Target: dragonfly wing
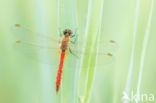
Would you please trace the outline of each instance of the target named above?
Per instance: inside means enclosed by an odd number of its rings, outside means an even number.
[[[14,35],[14,38],[17,40],[29,41],[30,43],[30,41],[33,42],[41,43],[43,41],[49,42],[49,44],[53,43],[51,42],[58,43],[60,39],[59,40],[59,35],[55,34],[57,35],[43,34],[41,33],[36,31],[34,28],[31,28],[27,26],[18,24],[15,24],[15,25],[11,27],[12,35]]]
[[[17,41],[22,43],[14,43],[13,46],[16,51],[20,54],[24,55],[24,57],[29,59],[32,60],[39,61],[41,63],[51,64],[52,63],[51,60],[48,60],[52,58],[58,59],[59,55],[59,48],[57,47],[53,47],[45,45],[41,45],[36,43],[31,42],[27,42],[23,41],[23,42],[21,41]],[[44,55],[45,59],[46,60],[41,60],[41,59]]]
[[[113,62],[115,56],[115,52],[118,48],[119,47],[117,42],[116,42],[112,40],[107,40],[104,42],[100,42],[98,47],[100,48],[91,48],[93,47],[89,48],[85,48],[83,52],[82,50],[84,49],[82,47],[76,48],[75,47],[75,46],[78,47],[79,43],[74,45],[72,43],[70,46],[71,51],[73,52],[70,54],[76,57],[81,58],[82,56],[86,56],[88,57],[92,55],[94,55],[98,56],[98,59],[102,61],[102,64],[108,64]]]
[[[27,42],[17,41],[17,43],[14,43],[14,47],[16,51],[24,56],[24,58],[28,58],[28,59],[36,62],[39,63],[47,64],[52,66],[53,71],[57,71],[59,64],[60,60],[60,56],[59,51],[58,53],[59,48],[49,47],[45,45],[40,45],[33,42]],[[93,50],[91,53],[90,51],[90,54],[88,52],[84,52],[84,55],[91,55],[93,54],[97,56],[98,56],[98,61],[97,59],[98,64],[98,68],[99,66],[103,67],[104,65],[102,64],[109,64],[113,62],[115,56],[110,54],[108,56],[108,53],[107,52],[101,53],[94,54],[94,52]],[[79,60],[78,61],[78,63],[80,59],[82,55],[82,54],[81,50],[76,49],[78,50],[77,52],[73,51],[71,52],[76,53],[77,53],[79,57],[78,58],[74,56],[74,57]],[[74,71],[76,68],[77,67],[73,68],[64,69],[64,71],[67,71],[74,72]],[[71,63],[75,61],[70,61]],[[70,60],[70,58],[67,59]],[[74,50],[76,50],[75,48]],[[106,53],[107,53],[107,56],[106,54]],[[70,55],[69,57],[71,57]]]

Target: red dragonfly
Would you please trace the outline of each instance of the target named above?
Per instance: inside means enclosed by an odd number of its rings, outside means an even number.
[[[60,62],[57,74],[56,83],[56,93],[58,93],[60,87],[62,75],[63,69],[63,65],[64,61],[65,53],[68,49],[69,41],[70,43],[70,38],[72,35],[72,31],[69,29],[65,29],[63,32],[64,35],[61,41],[61,43],[60,47],[61,53]]]
[[[63,35],[61,31],[60,32],[61,36],[62,35],[60,43],[60,47],[57,49],[59,49],[60,57],[60,61],[57,73],[56,82],[56,93],[60,92],[59,91],[59,87],[60,89],[62,75],[63,69],[64,60],[65,56],[66,55],[68,51],[77,58],[78,58],[78,55],[72,51],[69,45],[72,43],[73,45],[76,41],[76,38],[75,41],[71,41],[71,38],[76,37],[76,31],[73,35],[73,31],[70,29],[66,29],[64,30],[63,31]],[[31,32],[35,34],[35,36],[40,36],[44,37],[48,39],[50,39],[50,41],[57,41],[53,39],[52,39],[49,37],[33,31],[33,30],[23,25],[17,24],[15,24],[15,31],[17,31],[22,30],[22,34],[26,32],[24,31],[28,31]],[[49,46],[43,46],[33,42],[22,40],[16,40],[16,44],[26,44],[39,47],[43,48],[47,48],[52,49],[52,47],[51,46],[47,47]],[[117,45],[116,42],[113,40],[109,40],[109,43],[113,46],[113,50]],[[111,58],[113,57],[112,53],[107,52],[106,54],[105,52],[101,54],[108,56],[107,57]],[[22,38],[25,39],[25,38],[26,37]]]

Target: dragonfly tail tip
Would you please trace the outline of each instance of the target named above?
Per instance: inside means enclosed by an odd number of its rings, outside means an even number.
[[[56,89],[56,94],[58,94],[59,90],[59,86],[57,84]]]

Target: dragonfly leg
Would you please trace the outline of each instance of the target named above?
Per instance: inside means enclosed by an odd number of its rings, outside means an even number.
[[[70,43],[75,44],[77,42],[75,41],[70,41]]]
[[[76,28],[74,33],[70,38],[76,37],[77,38],[78,34],[77,36],[78,32],[77,34],[78,29]]]
[[[69,52],[74,56],[78,58],[79,58],[76,54],[72,52],[71,48],[69,46]]]
[[[69,41],[73,44],[76,44],[78,35],[77,30],[76,28],[74,34],[75,35],[73,35],[69,38],[74,38],[74,40]]]
[[[71,38],[75,37],[75,33],[74,35],[71,35],[70,38]]]
[[[71,45],[72,44],[76,44],[77,40],[77,38],[73,39],[75,40],[70,40]]]

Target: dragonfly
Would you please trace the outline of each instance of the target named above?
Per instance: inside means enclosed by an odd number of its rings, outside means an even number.
[[[16,42],[15,42],[20,49],[27,48],[39,47],[40,48],[45,48],[49,50],[50,49],[54,50],[58,50],[60,55],[60,60],[57,72],[56,81],[56,93],[58,94],[60,88],[62,76],[63,70],[64,60],[67,53],[68,55],[68,52],[74,56],[75,58],[79,59],[79,57],[75,51],[70,48],[73,47],[69,45],[75,45],[77,41],[77,30],[75,30],[74,34],[73,31],[70,29],[64,29],[62,32],[59,28],[59,32],[61,39],[62,40],[55,40],[55,39],[50,37],[46,35],[43,35],[24,25],[19,24],[15,24],[14,28],[13,29],[15,32],[15,34],[21,34],[16,37],[16,38],[20,38],[19,37],[22,33],[22,38],[21,36],[20,40],[16,40]],[[35,42],[30,40],[31,38],[27,35],[32,34],[35,38],[39,36],[42,38],[45,38],[51,42],[55,42],[55,44],[59,44],[59,47],[55,47],[55,48],[50,45],[51,46],[45,45],[41,45],[41,43],[35,43]],[[110,39],[108,43],[112,46],[113,49],[117,48],[118,45],[117,45],[116,41]],[[113,54],[110,52],[102,52],[101,54],[106,56],[107,57],[112,59],[113,58]],[[81,50],[78,50],[79,54],[82,54]],[[31,45],[29,46],[24,46],[20,44]],[[87,54],[85,51],[85,55]],[[21,33],[16,33],[19,32]],[[108,49],[110,49],[109,47]],[[72,39],[73,38],[75,39]],[[59,43],[56,43],[57,42]],[[33,47],[30,47],[31,46]]]

